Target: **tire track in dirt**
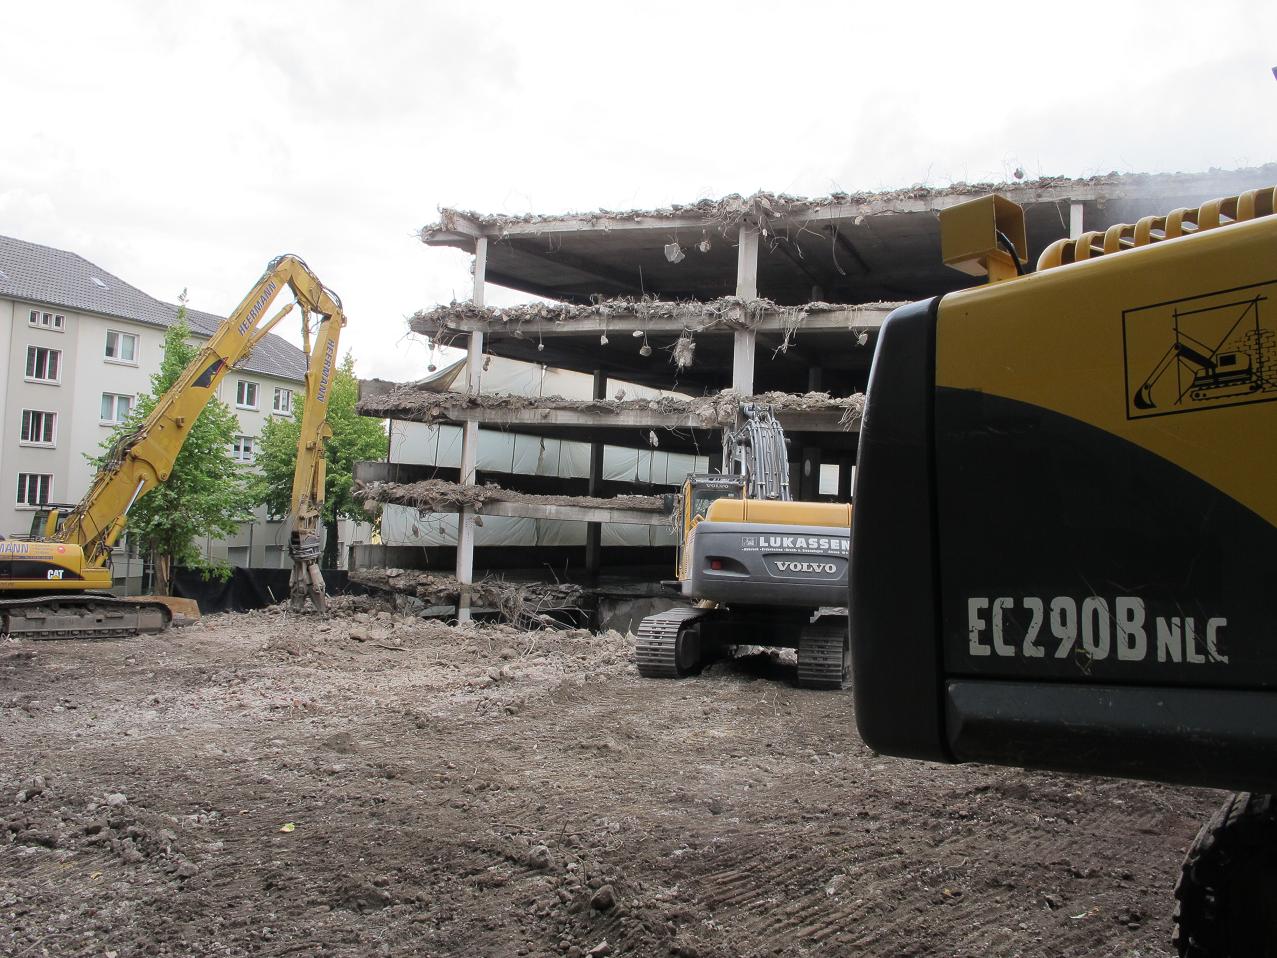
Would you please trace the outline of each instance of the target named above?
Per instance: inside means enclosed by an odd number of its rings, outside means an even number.
[[[0,865],[0,953],[101,954],[104,940],[124,956],[149,950],[184,955],[574,955],[608,939],[614,956],[811,956],[1168,954],[1170,885],[1181,849],[1216,799],[1211,793],[975,767],[934,766],[877,757],[855,738],[850,697],[793,689],[768,662],[722,663],[686,682],[640,682],[617,636],[446,629],[378,617],[385,647],[350,639],[351,620],[332,619],[324,632],[291,616],[219,616],[195,630],[136,643],[51,643],[0,677]],[[117,790],[129,799],[108,830],[119,850],[87,844],[88,805]],[[22,804],[12,798],[35,771],[48,773],[46,793]],[[612,887],[615,905],[601,910],[590,901],[604,884]]]

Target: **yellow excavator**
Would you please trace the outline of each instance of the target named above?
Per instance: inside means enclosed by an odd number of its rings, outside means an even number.
[[[678,503],[680,530],[676,579],[663,583],[694,604],[646,616],[636,634],[636,664],[641,676],[653,678],[680,678],[697,673],[715,655],[741,645],[797,648],[799,686],[841,690],[849,673],[848,636],[845,612],[849,551],[850,503],[793,502],[790,491],[784,432],[771,407],[744,404],[739,427],[724,434],[724,473],[687,476]]]
[[[944,762],[980,762],[1236,790],[1190,846],[1176,890],[1175,944],[1183,958],[1255,958],[1277,955],[1277,537],[1277,189],[1263,188],[1053,243],[1028,270],[1022,209],[999,196],[985,197],[940,213],[945,262],[990,283],[895,309],[882,328],[870,376],[857,465],[849,597],[856,720],[864,741],[880,753]]]
[[[33,639],[115,637],[163,631],[172,623],[173,611],[163,597],[124,598],[112,596],[111,550],[125,529],[128,512],[141,496],[166,480],[193,424],[228,371],[241,361],[296,305],[319,318],[313,337],[308,322],[303,322],[304,349],[308,357],[303,414],[292,493],[290,551],[293,563],[289,595],[294,609],[302,609],[308,598],[321,612],[327,608],[319,561],[322,550],[322,508],[325,472],[324,443],[331,435],[327,412],[340,332],[346,321],[339,298],[325,287],[299,257],[285,254],[272,261],[247,296],[202,347],[199,353],[140,425],[115,443],[85,496],[69,514],[51,507],[29,540],[0,540],[0,634]],[[268,307],[286,286],[297,300],[266,319]]]

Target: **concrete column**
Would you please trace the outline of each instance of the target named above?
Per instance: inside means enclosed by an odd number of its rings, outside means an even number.
[[[843,457],[838,460],[839,474],[837,497],[840,502],[847,502],[851,500],[852,490],[852,473],[854,460],[848,457]]]
[[[759,249],[759,230],[748,223],[740,226],[738,249],[738,268],[736,294],[741,299],[749,300],[758,298],[757,280]],[[744,395],[752,395],[754,391],[755,330],[751,329],[735,330],[733,355],[732,388]]]
[[[811,446],[803,446],[801,453],[800,481],[798,498],[802,501],[814,501],[818,499],[819,493],[820,471],[822,460],[822,454],[819,447]]]
[[[1073,201],[1070,205],[1069,234],[1069,239],[1078,239],[1084,231],[1083,218],[1084,204],[1079,201]]]
[[[475,533],[475,516],[473,510],[463,508],[458,515],[457,549],[455,574],[460,586],[458,605],[458,621],[470,620],[470,586],[473,581]],[[471,421],[463,426],[459,482],[471,485],[475,480],[478,440],[478,423]],[[467,391],[476,393],[480,392],[483,357],[483,332],[477,331],[470,334],[467,352]],[[483,307],[487,243],[486,237],[478,237],[475,246],[473,301],[475,306]]]
[[[595,580],[599,574],[601,565],[601,523],[591,521],[587,526],[586,555],[586,571]],[[592,497],[601,496],[602,490],[604,443],[595,442],[590,445],[590,471],[588,487],[588,495]],[[607,377],[601,370],[595,369],[593,375],[593,399],[606,399]]]
[[[819,495],[820,469],[822,458],[821,448],[814,446],[803,446],[801,452],[801,469],[798,490],[798,498],[803,501],[815,501]],[[808,369],[807,391],[821,391],[823,384],[823,369],[817,366],[813,366]]]

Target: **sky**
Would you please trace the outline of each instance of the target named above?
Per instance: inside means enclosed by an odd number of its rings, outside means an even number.
[[[415,235],[443,206],[497,213],[649,208],[762,190],[808,195],[1007,179],[1017,167],[1033,176],[1229,169],[1277,160],[1277,4],[1269,0],[1047,4],[656,2],[269,2],[65,1],[7,6],[1,36],[3,133],[0,137],[0,233],[73,251],[152,295],[172,302],[186,288],[193,307],[224,315],[237,305],[275,254],[295,252],[342,298],[349,320],[342,344],[354,351],[358,375],[408,381],[424,375],[430,352],[404,321],[413,311],[470,296],[469,255],[422,245]],[[488,306],[524,301],[526,296],[488,285]]]

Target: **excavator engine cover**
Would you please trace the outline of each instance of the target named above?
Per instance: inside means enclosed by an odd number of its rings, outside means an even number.
[[[975,761],[1265,792],[1277,790],[1277,234],[1277,216],[1269,215],[1068,264],[897,309],[882,330],[871,373],[856,476],[849,601],[857,721],[865,742],[880,752],[943,761]],[[1185,360],[1189,348],[1209,361]]]
[[[709,600],[728,606],[777,606],[812,609],[842,606],[846,601],[849,546],[848,529],[801,525],[761,524],[754,522],[701,521],[693,530],[690,543],[691,556],[687,577],[682,584],[682,593],[689,598]]]

